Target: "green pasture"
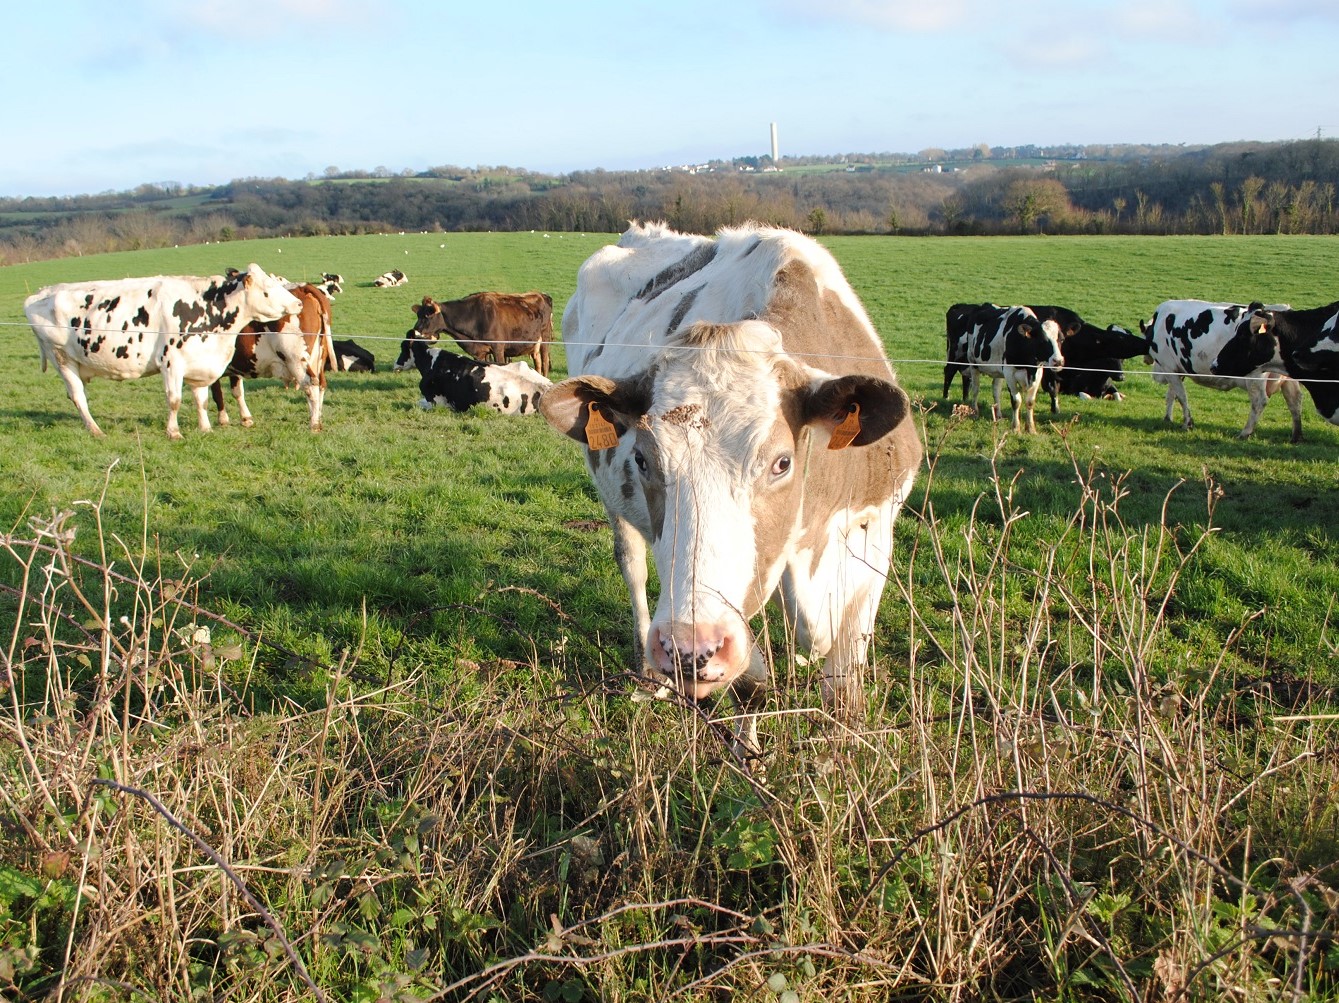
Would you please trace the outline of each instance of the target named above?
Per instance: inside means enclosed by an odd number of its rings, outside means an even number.
[[[627,638],[621,586],[608,560],[608,537],[583,525],[601,515],[574,449],[540,422],[416,410],[416,376],[387,371],[422,295],[447,298],[483,289],[550,292],[560,317],[582,261],[611,235],[533,234],[416,234],[264,240],[47,261],[0,271],[0,359],[9,375],[0,423],[8,447],[0,457],[0,523],[20,527],[25,515],[104,495],[118,533],[135,535],[144,521],[166,551],[197,551],[210,572],[206,589],[239,617],[324,656],[344,643],[365,608],[384,644],[415,613],[501,585],[533,588],[567,605],[621,649]],[[1207,483],[1218,493],[1211,538],[1178,602],[1180,628],[1196,643],[1214,644],[1248,615],[1263,611],[1241,642],[1255,669],[1336,674],[1333,660],[1318,657],[1334,640],[1331,604],[1339,588],[1339,551],[1335,543],[1338,430],[1322,422],[1306,400],[1304,443],[1290,445],[1283,401],[1272,401],[1251,441],[1236,439],[1246,413],[1245,395],[1189,387],[1195,429],[1163,424],[1163,388],[1152,383],[1141,359],[1130,360],[1124,402],[1067,401],[1036,437],[1003,437],[1004,425],[951,419],[940,399],[944,308],[959,300],[1068,304],[1096,323],[1136,326],[1162,299],[1182,297],[1320,304],[1333,298],[1339,242],[1323,237],[915,239],[869,237],[826,240],[863,299],[906,388],[917,398],[936,471],[919,483],[914,509],[930,505],[947,526],[960,526],[996,475],[1016,482],[1015,503],[1031,513],[1017,531],[1041,541],[1056,536],[1076,504],[1075,465],[1123,484],[1123,514],[1135,525],[1156,523],[1165,504],[1173,523],[1207,525]],[[161,433],[165,409],[158,377],[121,385],[94,381],[90,406],[109,436],[100,443],[85,434],[56,374],[38,372],[36,344],[20,313],[23,296],[51,282],[163,273],[206,274],[254,261],[295,281],[339,271],[347,282],[333,308],[336,336],[354,338],[378,356],[377,374],[334,374],[323,435],[303,432],[301,396],[262,380],[251,389],[258,425],[199,435],[184,414],[187,442],[174,447]],[[457,643],[488,648],[490,627],[465,619]],[[377,290],[371,280],[392,267],[407,272],[408,286]],[[419,628],[429,649],[446,642],[445,631]],[[883,644],[899,648],[895,612]],[[555,352],[555,377],[565,373],[562,350]],[[527,606],[511,594],[504,606]]]
[[[1189,386],[1195,429],[1163,423],[1163,390],[1131,359],[1120,402],[1066,400],[1030,437],[941,403],[944,308],[957,301],[1054,303],[1133,330],[1165,298],[1321,304],[1339,298],[1339,238],[825,238],[864,302],[914,403],[928,462],[900,519],[863,714],[838,722],[822,709],[814,668],[787,654],[784,625],[760,618],[778,674],[756,758],[743,757],[713,721],[731,710],[658,699],[632,677],[627,596],[578,450],[539,419],[418,410],[417,374],[389,372],[415,302],[484,290],[549,292],[559,319],[583,259],[616,235],[531,232],[271,239],[56,260],[0,269],[0,647],[0,996],[91,1000],[215,998],[385,1001],[940,1000],[1332,1000],[1339,971],[1335,714],[1339,664],[1339,437],[1305,400],[1303,443],[1292,445],[1285,404],[1272,400],[1251,440],[1239,440],[1247,397]],[[166,273],[208,274],[254,262],[296,281],[343,273],[333,328],[376,354],[375,374],[331,374],[323,433],[307,432],[305,399],[271,380],[247,384],[256,426],[199,432],[183,410],[184,442],[167,441],[161,379],[90,384],[90,407],[107,437],[90,438],[22,318],[23,297],[52,282]],[[161,812],[219,850],[277,920],[270,927]],[[408,285],[377,290],[371,280],[399,267]]]

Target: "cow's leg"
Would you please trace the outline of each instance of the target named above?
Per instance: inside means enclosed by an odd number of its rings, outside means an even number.
[[[749,665],[743,674],[735,680],[730,689],[731,696],[740,715],[735,731],[736,741],[748,752],[756,753],[762,750],[758,738],[758,716],[764,707],[771,682],[771,673],[762,651],[755,643],[751,651]]]
[[[92,417],[88,405],[85,386],[76,366],[60,358],[58,362],[58,369],[66,388],[68,397],[75,405],[88,431],[96,437],[105,437],[103,432]]]
[[[1268,399],[1264,379],[1249,378],[1244,381],[1244,386],[1247,391],[1250,403],[1250,410],[1246,424],[1239,434],[1239,438],[1246,439],[1252,435]]]
[[[1180,403],[1183,419],[1183,429],[1188,430],[1194,426],[1190,411],[1184,381],[1180,376],[1171,376],[1168,380],[1168,388],[1166,397],[1165,422],[1172,422],[1173,402],[1176,401]]]
[[[309,374],[303,389],[309,403],[309,429],[314,433],[322,430],[322,414],[325,379],[311,379]]]
[[[964,390],[964,404],[969,404],[973,414],[979,416],[980,374],[976,366],[970,366],[965,374],[966,384]],[[970,404],[968,397],[970,392]]]
[[[230,376],[230,387],[232,395],[237,403],[242,426],[250,429],[254,424],[254,419],[247,406],[244,394],[244,382],[241,376]]]
[[[651,618],[646,589],[648,574],[646,541],[638,530],[629,522],[616,513],[606,509],[613,532],[614,556],[629,592],[633,617],[633,664],[635,671],[641,671],[645,658],[645,643],[650,630]]]
[[[181,440],[183,437],[179,429],[178,416],[182,400],[183,375],[177,366],[169,361],[165,361],[161,369],[168,406],[168,417],[166,427],[166,433],[170,440]]]
[[[809,556],[788,565],[782,576],[779,593],[789,620],[794,624],[798,649],[815,658],[825,658],[821,679],[824,704],[840,717],[859,711],[863,702],[863,677],[878,608],[890,565],[893,524],[903,498],[910,489],[913,475],[908,477],[896,498],[876,508],[844,513],[833,520],[817,566],[812,566]]]
[[[992,419],[997,422],[1000,418],[1002,413],[1001,407],[1000,388],[1003,381],[999,378],[992,379],[992,394],[993,398],[992,409]],[[1008,391],[1012,400],[1014,396],[1012,385],[1008,385]],[[1016,417],[1015,419],[1015,429],[1017,426]]]
[[[1303,437],[1301,421],[1302,403],[1302,386],[1294,379],[1284,379],[1279,385],[1278,389],[1283,395],[1292,417],[1292,433],[1291,442],[1296,443],[1302,441]]]
[[[208,413],[209,394],[207,385],[198,385],[190,387],[193,396],[197,412],[199,429],[203,432],[208,432],[212,431]]]
[[[1046,370],[1038,368],[1031,382],[1025,385],[1022,392],[1023,404],[1026,411],[1026,420],[1028,433],[1036,433],[1035,414],[1035,402],[1040,390],[1041,382]]]
[[[226,427],[231,423],[226,410],[221,378],[210,385],[209,391],[217,412],[218,424],[222,427]]]

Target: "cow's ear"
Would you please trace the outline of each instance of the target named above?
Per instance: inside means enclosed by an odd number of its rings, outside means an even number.
[[[607,425],[611,426],[615,436],[620,437],[646,413],[650,406],[649,381],[644,377],[634,377],[616,381],[596,375],[563,380],[544,393],[539,403],[540,412],[556,430],[591,448],[608,448],[601,444],[600,432],[608,433]]]
[[[843,429],[841,436],[833,439],[833,448],[840,448],[834,444],[851,436],[845,444],[863,446],[877,441],[903,421],[910,413],[909,397],[901,388],[888,381],[868,376],[850,375],[826,380],[811,386],[804,408],[805,421],[824,428],[832,437],[839,427]]]
[[[1273,320],[1273,316],[1270,312],[1261,310],[1254,311],[1249,319],[1249,329],[1252,335],[1259,335],[1269,330],[1272,326]]]

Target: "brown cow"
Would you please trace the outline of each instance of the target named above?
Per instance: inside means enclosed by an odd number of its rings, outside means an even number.
[[[476,360],[503,364],[513,357],[528,356],[539,373],[547,377],[550,370],[550,343],[553,337],[551,296],[538,292],[516,294],[477,292],[461,299],[439,302],[425,296],[421,304],[411,307],[418,319],[408,337],[435,340],[445,330]]]
[[[329,299],[319,287],[311,284],[295,284],[288,288],[303,306],[300,314],[275,323],[246,325],[238,335],[233,359],[227,370],[232,394],[238,403],[243,426],[251,427],[254,423],[244,398],[243,378],[270,377],[281,379],[287,386],[298,385],[308,398],[310,427],[313,432],[321,431],[323,399],[327,384],[326,369],[335,366]],[[212,385],[211,392],[218,411],[220,426],[229,423],[220,379]]]

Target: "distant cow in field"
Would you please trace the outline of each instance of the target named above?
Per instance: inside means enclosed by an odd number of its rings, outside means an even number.
[[[1250,398],[1250,413],[1239,438],[1245,439],[1251,436],[1270,395],[1264,370],[1258,369],[1239,375],[1253,377],[1244,379],[1213,375],[1212,363],[1245,320],[1257,310],[1287,310],[1283,307],[1264,307],[1260,304],[1215,303],[1198,300],[1168,300],[1159,305],[1150,321],[1140,324],[1149,342],[1148,363],[1153,366],[1153,381],[1167,385],[1165,421],[1172,422],[1173,401],[1180,401],[1184,430],[1194,427],[1184,383],[1185,377],[1205,386],[1221,390],[1244,389]],[[1292,379],[1284,379],[1277,387],[1287,402],[1292,418],[1292,442],[1302,440],[1301,411],[1301,387]]]
[[[411,308],[418,318],[410,335],[434,340],[444,332],[451,335],[471,357],[481,361],[488,359],[501,364],[512,358],[528,356],[537,372],[547,377],[550,370],[550,344],[553,338],[552,299],[548,294],[537,292],[514,294],[491,292],[478,292],[460,299],[438,302],[429,297]]]
[[[163,276],[52,285],[27,298],[23,307],[37,338],[44,368],[54,362],[89,432],[96,436],[104,435],[89,411],[84,383],[98,376],[125,381],[161,371],[168,402],[167,435],[173,440],[182,438],[178,423],[183,384],[192,387],[201,431],[211,430],[207,412],[208,388],[218,379],[233,358],[238,333],[248,324],[274,322],[298,313],[302,304],[288,289],[253,263],[244,271],[209,277]]]
[[[337,273],[322,273],[320,280],[313,284],[318,287],[326,294],[327,298],[332,300],[343,292],[343,276]]]
[[[243,378],[271,377],[283,380],[286,385],[297,385],[308,399],[310,430],[321,431],[323,402],[327,383],[325,371],[333,366],[334,347],[331,335],[331,310],[329,301],[322,290],[310,283],[291,286],[291,291],[301,302],[301,313],[278,322],[249,325],[238,335],[233,358],[227,369],[232,395],[237,402],[243,426],[250,427],[255,423],[245,401]],[[217,380],[210,388],[218,412],[220,426],[229,424],[221,382]]]
[[[333,342],[335,367],[338,371],[351,372],[375,372],[375,358],[373,353],[360,346],[350,339],[337,339]]]
[[[1027,432],[1035,432],[1035,400],[1045,369],[1061,369],[1065,363],[1060,348],[1060,327],[1055,319],[1042,320],[1027,306],[997,307],[985,305],[971,314],[972,327],[966,338],[966,358],[970,405],[976,411],[981,377],[992,379],[993,413],[997,421],[1000,415],[1000,383],[1006,384],[1011,400],[1013,431],[1021,431],[1020,415],[1025,411]]]
[[[946,312],[946,363],[944,369],[943,398],[947,400],[955,375],[962,374],[962,399],[965,404],[968,396],[967,336],[972,331],[974,314],[982,308],[999,309],[994,303],[959,303],[951,305]]]
[[[385,273],[374,280],[373,285],[379,288],[384,288],[401,286],[407,284],[407,278],[404,272],[396,269]]]
[[[785,641],[811,660],[826,658],[822,679],[825,702],[842,710],[861,697],[859,682],[892,556],[893,524],[920,468],[922,449],[907,395],[899,386],[868,315],[828,250],[800,233],[752,225],[722,230],[715,238],[634,224],[615,245],[599,250],[582,265],[562,322],[573,377],[555,385],[540,402],[549,424],[579,443],[614,532],[613,552],[630,591],[636,658],[693,700],[730,686],[749,710],[770,680],[768,660],[751,632],[750,620],[771,599],[783,608]],[[654,616],[647,604],[647,549],[653,554],[660,585]]]
[[[1281,374],[1308,390],[1318,411],[1327,422],[1339,425],[1339,301],[1319,308],[1300,310],[1257,308],[1239,322],[1235,333],[1223,345],[1211,365],[1211,372],[1217,376],[1239,377],[1254,373]]]
[[[552,385],[551,381],[536,372],[524,361],[504,365],[488,364],[442,348],[422,339],[414,338],[402,342],[402,357],[407,355],[420,373],[420,407],[445,406],[459,412],[467,411],[476,404],[483,404],[500,413],[521,415],[536,414],[541,397]]]

